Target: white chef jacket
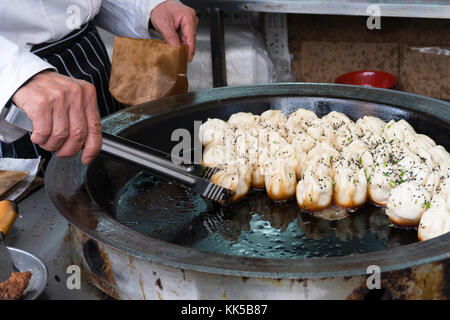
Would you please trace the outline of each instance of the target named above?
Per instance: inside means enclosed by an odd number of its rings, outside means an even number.
[[[148,27],[151,12],[154,8],[166,0],[15,0],[11,1],[1,0],[0,5],[0,113],[17,89],[35,74],[47,69],[54,69],[54,67],[30,52],[32,46],[38,44],[57,41],[67,35],[80,26],[95,18],[97,25],[117,35],[135,38],[149,38]]]

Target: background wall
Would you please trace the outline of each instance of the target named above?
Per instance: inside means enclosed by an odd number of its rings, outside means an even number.
[[[335,16],[303,15],[288,15],[289,33],[289,50],[293,54],[292,71],[296,81],[313,82],[333,82],[338,75],[348,72],[363,69],[374,69],[389,72],[397,76],[400,82],[394,89],[416,93],[441,99],[450,100],[450,20],[432,19],[388,18],[381,17],[381,30],[369,30],[366,26],[367,17]]]

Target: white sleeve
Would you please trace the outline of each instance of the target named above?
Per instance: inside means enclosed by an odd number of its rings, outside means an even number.
[[[98,26],[115,34],[115,35],[133,38],[149,38],[148,27],[151,13],[154,8],[166,0],[103,0],[102,3],[99,14],[96,16],[95,21]]]
[[[54,67],[37,56],[31,53],[28,48],[24,48],[0,35],[0,98],[0,112],[17,90],[22,85],[34,75],[46,69],[55,69]]]

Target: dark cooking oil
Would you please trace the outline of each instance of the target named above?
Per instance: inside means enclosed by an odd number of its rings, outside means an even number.
[[[229,207],[222,207],[174,184],[163,182],[141,172],[128,182],[116,198],[115,218],[123,224],[150,237],[203,251],[223,254],[265,258],[302,258],[342,256],[377,251],[417,241],[417,231],[394,228],[382,209],[368,204],[355,212],[344,212],[337,207],[334,216],[329,214],[312,215],[299,210],[295,201],[283,203],[275,203],[267,197],[264,191],[255,191],[248,194],[245,199]]]

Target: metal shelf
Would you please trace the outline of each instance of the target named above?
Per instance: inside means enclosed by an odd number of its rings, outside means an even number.
[[[290,13],[317,14],[336,15],[351,15],[366,16],[371,15],[366,11],[370,5],[376,5],[380,7],[382,17],[404,17],[427,18],[438,18],[445,19],[450,18],[450,0],[318,0],[314,1],[310,0],[182,0],[185,4],[197,9],[204,8],[217,8],[223,10],[257,12]]]

